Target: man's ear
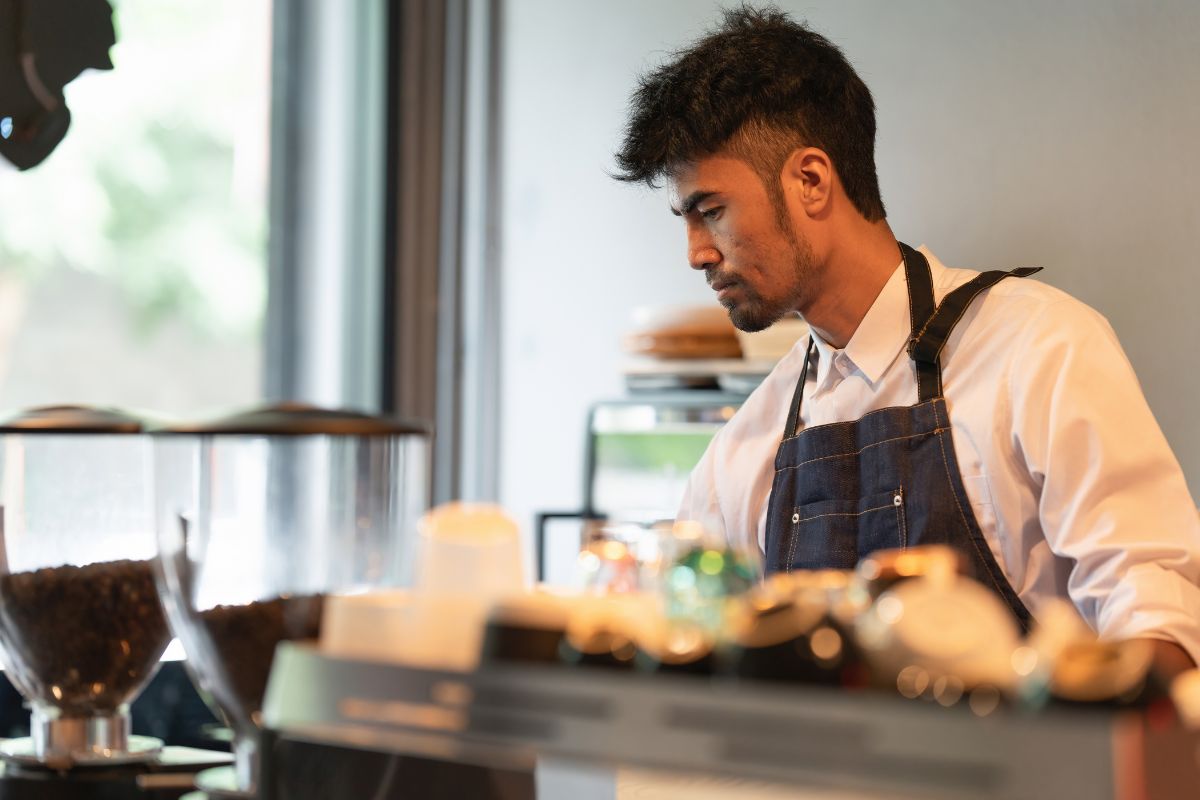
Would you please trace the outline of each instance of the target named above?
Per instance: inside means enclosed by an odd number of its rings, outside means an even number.
[[[829,208],[832,196],[834,173],[832,162],[828,154],[819,148],[808,147],[793,151],[786,160],[781,171],[781,180],[788,203],[802,209],[806,215],[813,218],[822,216]]]

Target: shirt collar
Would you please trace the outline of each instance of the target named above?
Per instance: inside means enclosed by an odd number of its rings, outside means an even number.
[[[887,281],[844,349],[845,355],[871,384],[876,383],[905,347],[911,332],[911,321],[908,297],[907,277],[901,261]],[[812,333],[818,354],[818,380],[823,382],[836,351],[817,334]],[[942,266],[928,249],[923,246],[918,249],[928,258],[935,285]]]

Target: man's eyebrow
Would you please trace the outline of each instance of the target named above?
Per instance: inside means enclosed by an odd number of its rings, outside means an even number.
[[[709,190],[699,190],[690,194],[683,200],[678,209],[672,207],[671,210],[674,215],[679,216],[684,216],[690,213],[697,205],[717,192]]]

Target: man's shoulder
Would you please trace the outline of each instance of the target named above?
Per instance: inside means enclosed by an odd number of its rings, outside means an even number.
[[[1013,277],[1004,278],[989,288],[975,301],[977,321],[983,324],[989,322],[1003,326],[1019,325],[1023,328],[1055,329],[1065,333],[1073,331],[1094,331],[1097,326],[1108,328],[1108,322],[1100,312],[1067,292],[1040,280],[1036,275],[1022,278]],[[946,294],[980,274],[978,270],[942,267],[941,274],[935,277],[939,302]]]
[[[987,294],[1008,298],[1015,301],[1049,303],[1064,300],[1082,303],[1066,292],[1039,279],[1046,273],[1036,273],[1028,277],[1010,277],[1002,279],[987,290]],[[961,268],[938,264],[933,270],[934,274],[935,291],[939,300],[946,294],[971,280],[985,270]],[[995,268],[1007,271],[1010,267]]]
[[[943,354],[943,364],[952,371],[970,375],[987,373],[1004,363],[1021,374],[1037,373],[1049,361],[1061,360],[1067,354],[1097,347],[1116,354],[1121,351],[1120,343],[1108,320],[1096,310],[1071,294],[1031,276],[1023,278],[1011,277],[999,281],[974,300],[952,335]],[[942,273],[934,276],[939,298],[980,273],[974,270],[944,267]]]

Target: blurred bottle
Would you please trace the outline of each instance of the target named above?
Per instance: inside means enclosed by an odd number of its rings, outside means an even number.
[[[737,601],[727,629],[727,640],[723,650],[724,671],[736,677],[852,687],[863,684],[862,659],[847,629],[835,614],[850,583],[848,574],[832,571],[776,574]]]
[[[708,533],[695,522],[679,522],[674,525],[665,537],[662,547],[664,566],[658,581],[664,606],[664,615],[668,623],[697,626],[714,640],[719,636],[725,624],[730,599],[744,594],[759,583],[762,572],[760,555],[732,547]]]

